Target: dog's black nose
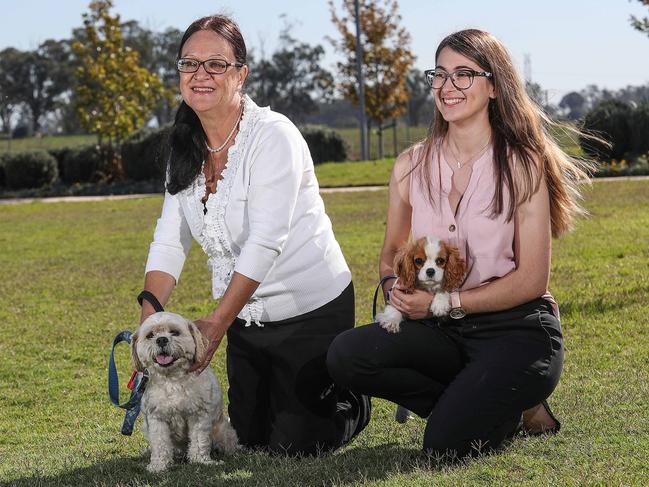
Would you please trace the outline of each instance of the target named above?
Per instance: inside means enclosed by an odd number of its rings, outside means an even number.
[[[427,268],[426,271],[426,275],[429,277],[433,277],[435,273],[435,269],[433,268]]]
[[[164,347],[169,341],[167,337],[158,337],[156,340],[156,344],[161,347]]]

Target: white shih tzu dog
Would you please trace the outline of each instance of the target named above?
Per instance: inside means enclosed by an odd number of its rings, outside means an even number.
[[[231,453],[238,448],[237,436],[223,410],[223,396],[221,388],[211,367],[206,368],[200,375],[186,372],[196,361],[200,361],[206,350],[205,340],[196,326],[190,321],[177,314],[166,312],[158,312],[147,318],[132,337],[131,348],[133,363],[136,370],[143,372],[148,370],[149,378],[141,403],[142,430],[149,444],[150,462],[146,468],[151,472],[161,472],[173,463],[174,457],[185,456],[190,462],[207,464],[214,463],[210,455],[213,449],[217,448],[224,453]]]

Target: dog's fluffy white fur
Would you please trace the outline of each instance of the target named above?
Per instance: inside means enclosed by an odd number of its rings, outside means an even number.
[[[460,284],[465,271],[465,262],[460,256],[457,248],[435,237],[424,237],[415,241],[411,240],[402,246],[395,256],[393,267],[400,287],[409,291],[416,289],[421,289],[435,294],[429,308],[433,316],[438,317],[447,315],[450,310],[450,292],[456,289]],[[399,310],[388,303],[383,312],[377,314],[376,319],[382,328],[391,333],[396,333],[400,331],[400,324],[404,318]]]
[[[199,375],[186,372],[194,363],[201,360],[206,348],[205,340],[196,326],[190,321],[177,314],[166,312],[159,312],[148,317],[140,326],[132,338],[131,349],[134,366],[138,371],[148,370],[149,380],[141,401],[142,431],[149,444],[150,460],[147,469],[152,472],[163,471],[171,465],[175,458],[186,456],[189,462],[206,464],[213,463],[211,452],[216,448],[224,453],[231,453],[238,448],[237,436],[224,412],[222,390],[212,369],[208,367]]]

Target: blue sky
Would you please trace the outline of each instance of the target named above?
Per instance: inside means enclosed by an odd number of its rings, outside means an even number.
[[[633,30],[628,23],[629,15],[648,16],[649,11],[634,0],[558,0],[533,1],[518,0],[399,0],[402,23],[411,33],[413,51],[417,56],[416,67],[423,69],[432,66],[435,46],[447,34],[466,27],[476,27],[492,32],[507,45],[522,73],[525,54],[530,55],[533,80],[548,90],[551,102],[557,103],[566,92],[594,84],[611,89],[649,83],[649,38]],[[195,18],[215,12],[231,14],[239,24],[249,47],[258,52],[262,44],[266,53],[271,53],[282,25],[281,14],[286,14],[295,25],[294,37],[310,43],[323,45],[327,52],[326,65],[332,69],[337,56],[325,36],[338,36],[331,22],[326,0],[115,0],[115,10],[125,20],[134,19],[150,29],[159,30],[172,26],[183,30]],[[88,0],[0,0],[3,13],[0,23],[0,48],[12,46],[22,49],[32,49],[47,38],[59,39],[68,37],[72,28],[81,25],[81,13],[87,9]]]

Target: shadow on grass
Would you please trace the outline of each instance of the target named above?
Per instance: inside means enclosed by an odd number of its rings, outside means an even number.
[[[34,475],[18,479],[5,485],[20,487],[45,486],[80,486],[84,485],[103,486],[186,485],[225,485],[232,487],[262,485],[266,486],[313,485],[354,485],[386,479],[393,475],[407,473],[418,468],[444,468],[437,465],[430,465],[420,450],[405,448],[394,443],[372,447],[350,448],[344,452],[300,459],[269,455],[255,452],[241,453],[226,459],[223,464],[205,466],[201,465],[178,464],[162,474],[154,475],[146,471],[147,458],[135,457],[106,460],[87,467],[78,468],[53,476]]]

